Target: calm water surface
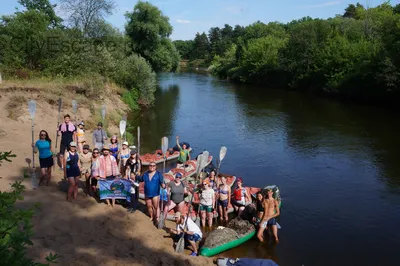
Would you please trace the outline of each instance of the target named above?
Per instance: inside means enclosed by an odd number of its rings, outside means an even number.
[[[271,258],[280,265],[400,265],[400,123],[399,114],[375,108],[342,103],[332,100],[315,98],[302,94],[253,86],[235,85],[215,78],[203,73],[181,73],[177,74],[160,74],[156,107],[130,119],[132,124],[141,126],[141,153],[149,152],[160,148],[161,139],[165,134],[172,143],[177,135],[192,145],[195,155],[207,148],[212,155],[218,155],[221,145],[229,149],[220,171],[243,177],[245,185],[262,187],[271,183],[280,186],[283,201],[280,222],[282,228],[279,232],[281,242],[277,245],[261,245],[254,239],[239,247],[226,252],[222,256],[241,257]]]

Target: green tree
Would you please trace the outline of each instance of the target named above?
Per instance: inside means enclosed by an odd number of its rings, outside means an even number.
[[[203,32],[202,34],[198,33],[197,33],[195,38],[194,41],[194,48],[192,52],[191,59],[208,59],[210,51],[210,46],[209,41],[207,35]]]
[[[62,26],[63,19],[56,15],[55,11],[54,10],[57,6],[58,5],[53,5],[48,1],[50,0],[18,0],[18,3],[25,7],[28,10],[34,10],[42,13],[45,14],[50,23],[53,27],[58,27]]]
[[[147,60],[148,60],[155,71],[169,71],[174,70],[177,68],[179,61],[179,55],[169,37],[172,33],[173,29],[169,22],[169,18],[162,13],[157,7],[147,2],[139,1],[135,6],[133,12],[129,12],[125,15],[128,20],[126,27],[126,32],[131,41],[133,51],[139,54]]]
[[[173,43],[179,53],[181,58],[184,59],[189,59],[194,47],[194,41],[192,40],[185,40],[187,41],[181,40],[174,40]]]

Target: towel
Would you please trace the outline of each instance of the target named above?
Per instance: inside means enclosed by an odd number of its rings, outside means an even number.
[[[60,130],[61,132],[65,132],[67,131],[67,127],[66,123],[62,123],[60,126]],[[68,126],[68,131],[71,132],[75,131],[76,128],[75,127],[72,123],[69,123]]]

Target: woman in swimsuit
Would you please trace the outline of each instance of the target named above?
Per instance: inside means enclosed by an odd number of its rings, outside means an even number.
[[[173,182],[168,183],[168,193],[170,197],[169,205],[174,205],[172,209],[176,212],[180,212],[182,213],[185,203],[184,199],[187,192],[186,188],[182,182],[181,179],[182,175],[179,173],[177,173]],[[170,203],[173,202],[173,204]]]
[[[117,161],[118,164],[118,140],[116,135],[113,135],[110,141],[111,143],[109,144],[109,148],[112,156],[114,156],[114,157]]]
[[[64,172],[64,178],[67,178],[69,183],[68,193],[67,196],[67,200],[70,201],[73,199],[76,199],[78,192],[78,188],[80,173],[81,173],[80,168],[80,163],[79,156],[77,152],[77,145],[75,142],[71,142],[67,151],[65,152],[63,165],[65,165]]]
[[[256,217],[253,218],[253,222],[254,222],[256,226],[260,223],[263,217],[264,213],[264,205],[263,207],[264,202],[264,198],[261,192],[257,192],[256,197],[257,197],[256,204],[256,210],[257,212]]]
[[[84,123],[85,122],[81,121],[78,126],[76,135],[77,133],[78,149],[81,154],[83,151],[83,146],[86,142],[85,137]]]
[[[226,181],[226,177],[222,176],[221,179],[222,184],[219,187],[218,192],[218,205],[220,221],[222,222],[224,219],[227,224],[228,220],[228,207],[230,204],[231,194],[231,190],[230,186],[227,185]]]
[[[234,189],[233,194],[233,200],[232,202],[235,209],[238,213],[239,216],[243,210],[244,210],[245,206],[251,202],[251,198],[246,188],[243,187],[243,180],[242,178],[238,178],[237,181],[237,188]]]
[[[128,147],[129,145],[127,141],[124,141],[122,144],[122,148],[120,152],[119,153],[119,160],[121,161],[120,168],[121,175],[124,177],[126,176],[126,166],[125,168],[126,163],[130,156],[130,150]]]

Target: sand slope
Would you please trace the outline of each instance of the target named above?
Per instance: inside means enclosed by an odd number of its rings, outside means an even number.
[[[80,189],[78,199],[70,203],[66,201],[66,193],[67,183],[61,179],[62,173],[56,166],[50,187],[40,187],[36,190],[32,190],[30,179],[23,179],[23,169],[27,167],[26,158],[32,158],[31,139],[31,125],[26,102],[21,102],[21,115],[17,121],[7,118],[7,111],[0,112],[0,151],[12,150],[17,156],[12,163],[4,163],[0,172],[0,190],[10,190],[9,184],[16,180],[22,180],[27,189],[24,200],[18,204],[22,207],[29,207],[37,202],[41,202],[41,208],[36,213],[34,220],[35,228],[35,234],[32,239],[34,246],[29,249],[28,255],[38,261],[45,262],[44,257],[51,252],[59,254],[58,265],[212,265],[212,259],[201,257],[194,258],[184,254],[176,254],[172,247],[172,240],[164,230],[158,230],[149,222],[149,218],[142,212],[138,211],[134,214],[128,214],[125,209],[120,206],[111,208],[85,195]],[[54,140],[57,117],[57,110],[46,102],[38,102],[37,106],[38,110],[35,126],[35,141],[40,129],[46,129]],[[6,93],[0,96],[0,107],[3,111],[10,97]],[[86,119],[85,115],[90,113],[88,109],[82,108],[81,118]],[[36,156],[36,164],[38,167],[38,160]],[[174,226],[171,222],[167,226]],[[70,111],[66,109],[63,113]]]

